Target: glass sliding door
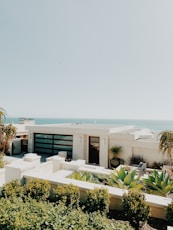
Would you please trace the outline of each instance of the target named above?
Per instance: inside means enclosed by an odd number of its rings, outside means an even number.
[[[99,137],[91,136],[89,136],[89,163],[92,164],[98,164],[99,166],[99,154],[100,146],[99,141],[100,143]]]
[[[45,134],[35,133],[34,136],[34,152],[42,154],[46,154],[53,155],[58,154],[59,151],[66,151],[69,158],[72,158],[73,142],[73,137],[72,135],[50,134]]]

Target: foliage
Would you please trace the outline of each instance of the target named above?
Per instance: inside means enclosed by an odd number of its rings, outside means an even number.
[[[159,148],[163,153],[164,154],[166,153],[171,165],[172,150],[173,146],[173,131],[164,131],[158,134],[160,135],[157,136],[160,136],[159,144]]]
[[[156,161],[152,163],[149,167],[153,169],[160,169],[158,170],[162,169],[163,165],[169,163],[167,161],[159,162]]]
[[[166,219],[171,222],[173,223],[173,200],[172,203],[167,206],[166,209]]]
[[[115,169],[113,173],[112,172],[108,179],[108,185],[121,188],[124,189],[134,189],[139,190],[143,188],[143,184],[140,180],[140,176],[137,176],[135,170],[131,171],[127,171],[125,168],[121,167],[119,168],[121,169],[117,170]]]
[[[77,172],[75,171],[68,177],[71,178],[78,180],[90,182],[97,183],[99,183],[99,181],[98,177],[91,173],[87,172]]]
[[[116,230],[120,229],[125,230],[132,230],[132,227],[129,226],[129,224],[119,223],[109,220],[103,216],[99,213],[95,213],[89,214],[85,213],[80,209],[73,209],[69,208],[62,203],[55,205],[51,203],[41,201],[37,201],[30,198],[24,202],[16,198],[12,200],[1,198],[0,201],[0,229],[5,230],[9,229],[12,230],[36,230],[38,229],[43,230],[60,229],[67,230],[71,229],[78,230],[82,229],[85,230],[93,230],[97,229],[110,230]]]
[[[78,187],[71,184],[67,185],[58,185],[57,188],[53,189],[52,194],[52,201],[57,203],[62,202],[67,206],[71,206],[77,208],[79,206],[80,196],[79,188]]]
[[[22,186],[19,180],[12,180],[12,181],[4,185],[2,189],[1,196],[2,197],[6,198],[19,197],[23,197],[24,193],[24,186]]]
[[[44,180],[38,179],[30,179],[28,183],[24,186],[24,192],[27,197],[30,197],[37,200],[46,200],[50,195],[50,186],[49,182]]]
[[[13,139],[16,135],[16,128],[11,124],[6,125],[2,123],[0,123],[0,150],[1,156],[2,156],[8,152],[9,148],[9,141]]]
[[[3,123],[4,118],[5,119],[7,114],[5,110],[1,107],[0,108],[0,124]]]
[[[139,225],[140,221],[145,222],[147,221],[150,215],[150,209],[148,205],[147,206],[145,202],[145,198],[144,194],[138,191],[129,190],[128,194],[124,193],[122,202],[124,214],[128,219],[131,223],[133,225],[139,227]]]
[[[114,155],[118,155],[122,150],[122,146],[114,146],[110,149],[111,151]]]
[[[146,162],[142,156],[135,155],[137,156],[132,156],[130,159],[130,165],[134,165],[133,164],[137,165],[141,162]]]
[[[0,108],[0,156],[1,158],[8,152],[9,146],[9,141],[16,136],[16,128],[11,124],[5,125],[4,123],[4,119],[5,119],[7,114],[5,110],[2,108]],[[1,166],[2,164],[2,158],[1,160],[0,158],[1,162]]]
[[[109,210],[110,196],[107,189],[103,188],[95,188],[95,189],[87,191],[87,196],[84,204],[87,212],[93,212],[98,211],[102,213],[102,214],[106,214]]]
[[[157,170],[153,170],[152,174],[148,175],[148,178],[144,178],[143,181],[145,182],[146,186],[146,188],[147,192],[158,195],[160,195],[164,196],[172,192],[173,190],[173,181],[171,181],[170,176],[164,171],[160,172],[160,174]]]

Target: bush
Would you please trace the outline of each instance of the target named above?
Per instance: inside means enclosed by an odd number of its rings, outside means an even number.
[[[96,188],[93,190],[89,190],[87,193],[87,197],[84,204],[87,212],[93,212],[98,211],[104,214],[108,213],[109,210],[110,196],[107,189],[103,188]]]
[[[57,188],[53,189],[52,194],[52,201],[57,203],[62,202],[67,206],[76,207],[76,209],[79,205],[80,199],[80,194],[79,189],[78,187],[71,184],[67,185],[58,185]]]
[[[135,165],[133,164],[138,165],[139,165],[140,162],[146,162],[144,158],[142,156],[138,155],[134,156],[133,155],[130,159],[130,165]]]
[[[21,184],[19,180],[12,180],[12,181],[3,186],[2,190],[1,197],[10,198],[15,197],[13,196],[18,197],[23,197],[24,193],[24,188]]]
[[[28,183],[26,185],[25,183],[24,190],[24,194],[27,196],[37,200],[46,200],[50,195],[50,186],[49,182],[44,180],[38,179],[30,179]]]
[[[150,209],[148,205],[147,206],[145,202],[145,198],[144,194],[138,191],[129,190],[128,194],[124,193],[122,202],[124,214],[128,219],[131,223],[133,225],[136,227],[139,227],[140,223],[141,222],[145,223],[148,219],[150,215]]]
[[[69,208],[62,203],[55,205],[49,202],[37,201],[33,199],[29,198],[24,202],[16,198],[11,200],[4,198],[0,198],[0,229],[5,230],[9,229],[12,230],[34,230],[41,229],[39,230],[51,229],[55,229],[72,230],[76,229],[91,230],[97,229],[108,230],[132,230],[128,223],[119,223],[115,221],[110,220],[103,216],[99,213],[91,213],[89,214],[85,213],[80,209],[75,209]]]
[[[168,221],[173,223],[173,200],[172,203],[167,206],[166,209],[166,218]]]

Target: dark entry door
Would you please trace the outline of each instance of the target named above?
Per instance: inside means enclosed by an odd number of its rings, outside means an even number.
[[[99,149],[100,151],[99,147],[99,144],[100,140],[99,142],[99,137],[91,136],[89,138],[89,163],[94,164],[99,164]]]

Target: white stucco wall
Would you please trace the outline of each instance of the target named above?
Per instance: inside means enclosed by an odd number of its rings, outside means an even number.
[[[73,158],[74,160],[81,159],[85,159],[86,161],[85,157],[84,152],[85,154],[84,147],[84,135],[78,134],[74,134],[73,137]]]
[[[89,154],[89,136],[98,136],[100,139],[100,146],[99,165],[107,168],[109,166],[109,161],[112,156],[110,149],[113,146],[118,145],[122,146],[123,150],[119,157],[123,159],[128,165],[132,156],[137,156],[141,154],[145,160],[151,163],[156,161],[161,162],[165,157],[159,152],[158,147],[158,141],[154,139],[152,134],[148,132],[141,131],[132,127],[125,127],[113,128],[105,126],[99,125],[80,125],[82,124],[76,125],[70,124],[65,125],[58,125],[32,126],[28,126],[29,133],[28,148],[29,152],[33,152],[34,137],[33,133],[41,133],[60,134],[73,135],[73,160],[81,159],[85,160],[88,164]],[[140,139],[136,139],[138,136]],[[141,133],[142,135],[140,138]]]
[[[108,140],[108,136],[100,136],[100,160],[99,158],[100,163],[99,161],[100,166],[102,166],[106,168],[108,168],[108,147],[109,143]]]

